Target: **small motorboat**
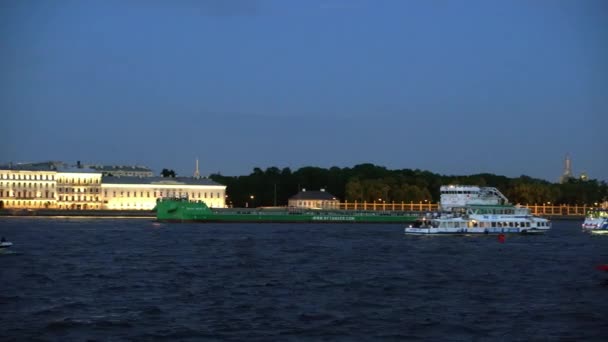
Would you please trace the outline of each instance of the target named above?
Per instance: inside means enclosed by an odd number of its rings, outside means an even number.
[[[0,253],[3,253],[9,249],[13,244],[12,242],[7,242],[3,237],[0,242]]]

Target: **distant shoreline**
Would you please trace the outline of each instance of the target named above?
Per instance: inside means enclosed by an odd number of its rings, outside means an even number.
[[[0,217],[61,217],[106,218],[131,218],[156,219],[156,213],[149,210],[67,210],[45,209],[0,209]],[[553,220],[565,220],[569,221],[584,220],[584,216],[562,215],[543,215],[543,217]]]

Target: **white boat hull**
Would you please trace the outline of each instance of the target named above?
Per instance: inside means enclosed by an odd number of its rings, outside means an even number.
[[[589,211],[586,216],[584,221],[581,226],[584,232],[588,232],[592,234],[608,234],[608,209],[597,208]]]
[[[460,235],[483,234],[491,234],[495,235],[502,234],[542,234],[550,229],[526,228],[528,227],[516,228],[421,228],[407,227],[404,232],[409,235]]]

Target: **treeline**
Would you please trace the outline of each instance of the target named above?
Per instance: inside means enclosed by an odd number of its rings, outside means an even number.
[[[389,170],[384,167],[371,164],[362,164],[349,168],[334,167],[327,169],[315,167],[304,167],[294,171],[289,168],[270,167],[265,170],[256,167],[251,174],[246,176],[224,176],[220,174],[211,174],[210,179],[227,186],[227,203],[236,207],[286,205],[289,198],[303,189],[312,190],[324,189],[343,201],[374,202],[372,201],[399,202],[439,201],[439,190],[441,185],[458,184],[496,187],[507,196],[512,203],[529,204],[540,204],[544,203],[577,205],[590,204],[605,201],[608,197],[608,186],[606,182],[594,180],[585,181],[572,179],[563,184],[553,183],[523,175],[517,178],[511,178],[487,173],[464,176],[446,176],[416,169]]]

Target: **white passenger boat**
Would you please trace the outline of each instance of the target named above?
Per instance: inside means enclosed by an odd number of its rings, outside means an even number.
[[[582,225],[583,231],[589,232],[595,234],[608,234],[608,209],[596,208],[598,209],[593,209],[588,212]]]
[[[423,219],[415,225],[405,228],[405,233],[419,235],[448,234],[492,234],[525,233],[535,234],[547,232],[551,227],[550,220],[532,215],[529,208],[516,205],[509,204],[508,200],[497,188],[463,185],[441,186],[441,197],[439,211],[435,215]]]

